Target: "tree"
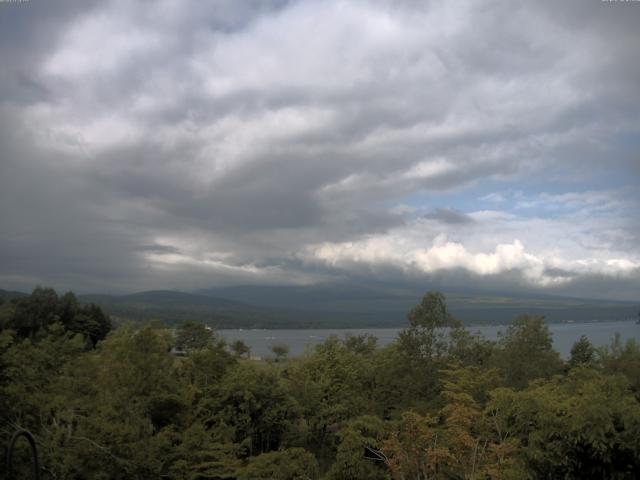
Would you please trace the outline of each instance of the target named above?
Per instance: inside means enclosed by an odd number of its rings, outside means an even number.
[[[368,334],[358,335],[347,334],[343,342],[346,348],[351,351],[357,354],[363,355],[367,355],[372,354],[376,350],[377,346],[377,341],[378,339],[374,336]]]
[[[466,329],[461,327],[455,327],[450,330],[450,342],[448,352],[450,360],[457,362],[462,365],[481,367],[490,365],[492,359],[496,353],[496,342],[484,338],[480,333],[472,334]]]
[[[191,350],[204,348],[212,343],[214,339],[214,333],[212,329],[203,324],[190,321],[185,321],[177,331],[175,343],[177,348],[189,351]]]
[[[467,378],[463,385],[447,382],[443,395],[446,404],[435,415],[421,415],[414,412],[405,412],[386,441],[382,450],[394,479],[404,480],[451,479],[524,478],[518,464],[516,456],[518,444],[510,440],[508,434],[496,437],[491,431],[493,424],[483,413],[481,406],[465,389],[476,390],[475,380]],[[474,367],[467,367],[461,371],[465,377],[474,372]],[[450,376],[456,372],[449,370]]]
[[[94,348],[98,342],[105,339],[112,327],[110,319],[99,307],[93,304],[81,305],[73,293],[69,291],[59,298],[54,289],[37,287],[29,297],[18,299],[10,315],[3,321],[4,327],[15,330],[19,337],[28,338],[35,341],[47,335],[51,326],[56,323],[61,323],[66,331],[82,334],[86,340],[89,348]]]
[[[308,447],[322,460],[332,458],[335,453],[338,432],[350,418],[374,412],[375,404],[375,374],[372,359],[348,350],[336,337],[331,337],[321,344],[316,346],[313,355],[293,362],[287,366],[286,372],[288,388],[302,409],[302,415],[308,427]]]
[[[275,452],[265,453],[253,458],[245,468],[239,473],[238,480],[316,480],[319,476],[319,471],[317,462],[313,455],[302,448],[291,448]]]
[[[341,480],[345,479],[356,480],[383,480],[388,479],[388,469],[380,452],[386,434],[384,422],[376,416],[364,416],[353,419],[338,433],[339,441],[336,458],[326,476],[326,480]]]
[[[446,365],[448,353],[453,344],[452,334],[461,328],[460,323],[451,316],[447,309],[444,295],[438,292],[427,292],[418,304],[408,314],[409,326],[400,332],[395,343],[383,357],[385,361],[380,370],[381,376],[389,382],[392,388],[384,388],[402,402],[415,403],[419,401],[426,404],[433,401],[438,393],[441,369]]]
[[[448,312],[445,296],[441,293],[432,291],[426,293],[422,298],[419,304],[417,305],[409,312],[408,317],[411,327],[423,327],[432,330],[436,328],[441,328],[451,326],[455,323],[453,319]]]
[[[95,347],[98,342],[105,339],[111,328],[111,322],[108,316],[104,314],[102,310],[97,306],[92,304],[79,308],[74,316],[70,318],[66,326],[69,331],[82,334],[87,340],[91,347]]]
[[[274,370],[266,370],[251,363],[238,363],[227,371],[215,389],[201,402],[199,414],[202,421],[207,428],[227,430],[230,439],[244,447],[250,456],[280,448],[285,437],[295,430],[299,409],[294,399],[286,390]]]
[[[181,364],[181,372],[188,379],[189,385],[193,387],[198,393],[206,396],[210,390],[216,388],[219,382],[224,376],[228,368],[236,364],[237,360],[227,351],[223,342],[219,342],[208,345],[207,347],[190,352],[189,356]]]
[[[447,392],[452,393],[469,395],[478,405],[483,406],[489,398],[489,393],[500,385],[500,376],[497,370],[492,368],[483,368],[475,366],[461,366],[455,362],[448,365],[443,371],[443,379],[442,386],[446,398]],[[444,398],[448,401],[450,399]]]
[[[404,412],[396,430],[386,441],[382,450],[387,459],[387,464],[394,479],[403,480],[424,480],[435,478],[444,461],[450,454],[441,441],[437,418],[433,416],[423,416],[413,412]]]
[[[168,473],[167,478],[184,479],[210,479],[221,480],[236,479],[242,468],[242,462],[240,458],[243,448],[239,445],[231,442],[222,431],[207,428],[201,423],[196,421],[178,434],[174,440],[175,444],[166,452]]]
[[[274,344],[271,348],[271,350],[274,354],[276,357],[276,362],[280,361],[286,358],[289,352],[289,346],[285,344]]]
[[[640,400],[640,344],[634,339],[630,339],[623,343],[619,334],[616,334],[612,340],[610,345],[603,348],[598,349],[598,354],[599,360],[603,367],[604,372],[609,373],[618,373],[622,374],[628,379],[635,394]]]
[[[241,340],[236,340],[230,345],[231,349],[236,356],[241,357],[246,354],[248,358],[250,355],[250,348],[246,343]]]
[[[587,338],[586,336],[582,335],[573,345],[571,349],[568,364],[570,368],[574,368],[578,366],[593,366],[596,360],[596,349]]]
[[[492,393],[492,398],[487,407],[487,413],[491,415],[496,431],[503,439],[515,438],[521,446],[518,455],[526,464],[530,478],[599,478],[618,479],[635,478],[640,468],[640,445],[637,440],[640,435],[640,405],[628,389],[628,383],[622,375],[605,375],[593,369],[577,367],[569,371],[567,377],[557,376],[548,381],[537,381],[525,390],[499,389]]]
[[[548,378],[554,374],[561,372],[563,364],[558,353],[553,349],[552,336],[545,322],[544,317],[523,315],[516,318],[504,333],[500,332],[498,344],[499,348],[496,354],[496,366],[502,371],[507,385],[522,389],[532,380],[539,378]]]
[[[11,328],[10,322],[11,322],[15,314],[16,305],[16,301],[11,301],[5,300],[0,306],[0,332]]]
[[[8,323],[8,328],[15,330],[19,337],[35,340],[37,334],[46,333],[48,326],[60,320],[58,309],[58,297],[55,291],[50,288],[36,287],[30,296],[18,300],[13,316]]]
[[[69,391],[66,401],[61,401],[57,409],[48,408],[57,413],[46,429],[54,433],[51,439],[52,455],[63,454],[72,457],[63,467],[73,469],[65,478],[92,478],[94,472],[99,472],[106,478],[158,478],[167,467],[168,455],[177,441],[174,432],[184,428],[190,399],[176,372],[176,360],[169,352],[170,339],[169,333],[146,326],[138,330],[125,327],[118,329],[91,354],[77,358],[73,366],[74,375],[59,376],[58,391]],[[50,396],[55,400],[60,393]]]
[[[408,313],[409,327],[400,332],[398,340],[404,351],[415,360],[425,360],[429,361],[445,353],[448,345],[448,336],[450,328],[459,326],[459,322],[452,317],[448,312],[443,294],[439,292],[427,292],[418,304]]]

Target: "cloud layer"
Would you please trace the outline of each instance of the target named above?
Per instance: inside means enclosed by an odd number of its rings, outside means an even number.
[[[319,1],[124,2],[64,2],[57,6],[35,1],[0,5],[0,50],[7,66],[0,74],[0,281],[5,287],[26,288],[38,282],[79,290],[127,291],[161,287],[185,289],[235,283],[309,283],[373,276],[380,280],[404,278],[423,283],[438,281],[474,285],[544,289],[560,293],[635,298],[640,284],[640,188],[640,69],[637,58],[639,6],[631,2],[461,2]]]

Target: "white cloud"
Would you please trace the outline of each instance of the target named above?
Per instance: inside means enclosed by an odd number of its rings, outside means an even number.
[[[54,53],[43,66],[42,70],[44,74],[60,79],[69,80],[76,80],[97,75],[107,75],[121,68],[125,62],[134,61],[137,56],[148,54],[152,51],[157,51],[163,47],[162,37],[159,32],[146,31],[131,23],[130,19],[102,14],[88,17],[73,27],[63,39],[62,48]]]
[[[477,212],[469,214],[477,222],[464,226],[464,234],[459,226],[440,225],[436,231],[428,221],[418,219],[384,234],[368,236],[357,241],[341,242],[324,242],[309,247],[304,254],[309,261],[318,261],[336,268],[347,270],[354,267],[377,268],[383,266],[392,266],[412,274],[435,274],[439,272],[462,270],[478,276],[493,276],[516,272],[532,287],[562,286],[580,275],[628,276],[637,274],[640,269],[640,251],[631,257],[625,250],[617,250],[611,245],[601,245],[599,249],[587,248],[579,242],[584,237],[593,238],[594,232],[583,233],[584,225],[551,219],[528,219],[498,212]],[[567,275],[558,275],[556,271],[565,271]],[[449,235],[456,236],[459,240],[450,240]]]
[[[479,200],[486,201],[494,203],[502,203],[506,202],[506,198],[505,197],[502,193],[497,192],[493,192],[491,193],[483,196],[479,198]]]
[[[440,176],[444,174],[451,173],[456,170],[456,167],[450,162],[445,159],[438,159],[434,160],[421,162],[411,167],[403,176],[410,179],[426,179]]]

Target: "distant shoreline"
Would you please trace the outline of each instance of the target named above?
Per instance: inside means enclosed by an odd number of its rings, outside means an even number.
[[[399,331],[407,326],[403,325],[398,327],[324,328],[262,329],[219,329],[218,333],[227,341],[241,340],[250,346],[252,355],[269,359],[272,355],[269,347],[275,344],[285,344],[290,347],[290,357],[296,357],[305,354],[306,350],[325,341],[330,337],[335,336],[342,339],[346,334],[361,335],[370,335],[378,338],[378,346],[382,347],[390,344],[396,339]],[[586,335],[593,344],[598,347],[609,345],[617,332],[623,341],[634,339],[640,342],[640,326],[629,321],[592,322],[556,323],[550,323],[549,328],[553,337],[554,347],[563,357],[567,357],[574,342],[579,339],[581,335]],[[498,332],[506,330],[509,324],[466,326],[473,334],[479,332],[483,337],[489,340],[498,340]]]

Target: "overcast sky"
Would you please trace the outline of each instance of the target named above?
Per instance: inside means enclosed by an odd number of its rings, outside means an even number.
[[[21,1],[0,4],[0,288],[31,289],[36,283],[83,292],[125,292],[156,288],[190,289],[231,284],[308,284],[346,280],[526,291],[636,300],[640,298],[640,2],[568,1],[279,1]]]

